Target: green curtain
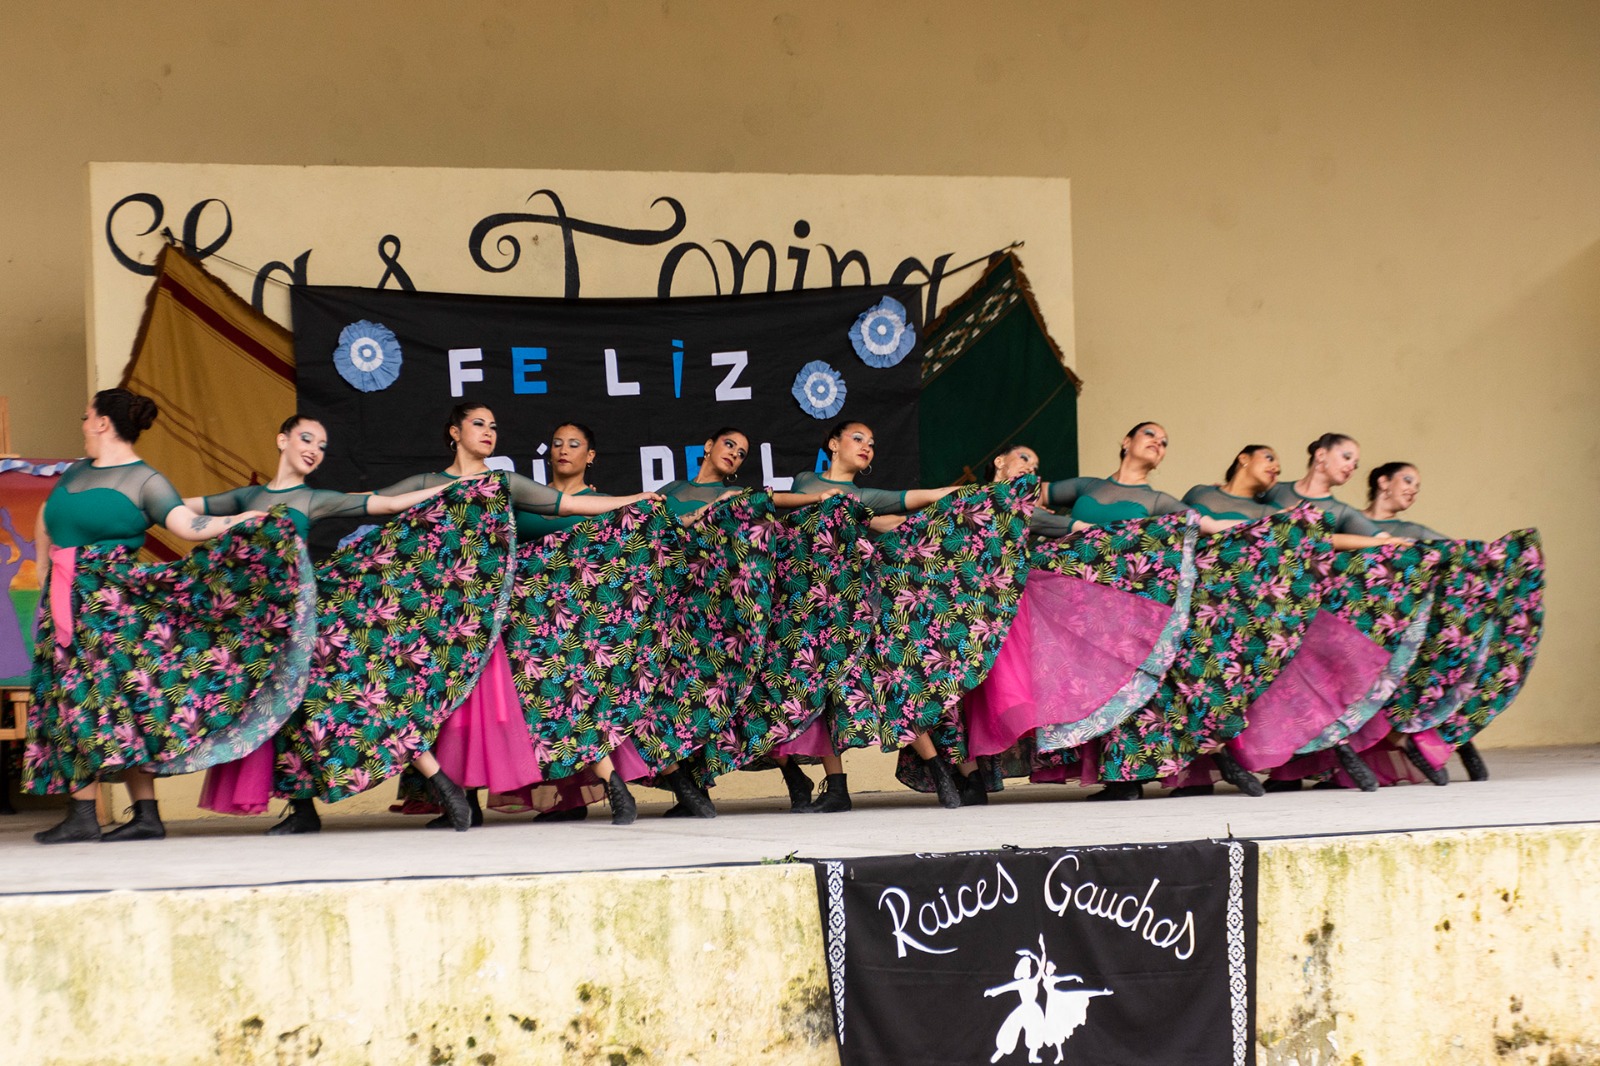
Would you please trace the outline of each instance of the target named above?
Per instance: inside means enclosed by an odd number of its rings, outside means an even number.
[[[1041,476],[1049,481],[1078,475],[1077,398],[1082,381],[1063,364],[1060,351],[1047,333],[1016,256],[1008,252],[992,261],[980,280],[929,327],[925,337],[922,388],[919,401],[922,484],[930,486],[988,479],[988,462],[1005,449],[1024,444],[1038,450]]]

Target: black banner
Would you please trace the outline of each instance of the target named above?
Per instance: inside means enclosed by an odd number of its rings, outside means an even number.
[[[554,426],[571,419],[595,429],[598,456],[591,480],[609,493],[628,493],[698,473],[702,442],[723,424],[743,428],[753,446],[737,485],[784,487],[795,472],[815,469],[828,427],[845,417],[865,422],[874,430],[879,454],[862,485],[913,488],[918,476],[917,401],[920,355],[914,286],[844,288],[734,297],[558,300],[296,286],[292,295],[300,409],[328,426],[331,447],[318,481],[343,490],[380,487],[412,473],[443,468],[450,461],[441,435],[449,408],[465,399],[490,406],[499,425],[498,466],[546,481],[543,457]]]
[[[1254,1062],[1253,984],[1256,916],[1256,847],[1251,841],[1224,841],[823,860],[815,862],[837,1037],[844,1066],[1094,1063],[1098,1066],[1248,1066]]]

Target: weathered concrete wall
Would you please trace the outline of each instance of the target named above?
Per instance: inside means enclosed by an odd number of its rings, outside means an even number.
[[[1258,954],[1258,1033],[1260,1066],[1523,1064],[1570,1066],[1600,1063],[1600,825],[1477,830],[1273,842],[1262,846]]]
[[[808,866],[774,865],[695,870],[0,898],[0,1032],[7,1035],[3,1061],[54,1066],[115,1063],[346,1064],[798,1064],[835,1063],[812,873]],[[1278,841],[1262,845],[1258,995],[1259,1061],[1265,1066],[1521,1064],[1568,1066],[1600,1062],[1600,904],[1600,825]]]

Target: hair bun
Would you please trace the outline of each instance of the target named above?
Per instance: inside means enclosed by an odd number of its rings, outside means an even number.
[[[159,408],[153,400],[140,394],[132,394],[129,403],[129,416],[134,425],[141,431],[149,428],[156,420],[159,414]]]

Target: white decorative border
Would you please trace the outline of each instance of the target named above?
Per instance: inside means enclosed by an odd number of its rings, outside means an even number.
[[[1243,907],[1245,860],[1245,846],[1238,842],[1227,842],[1229,866],[1229,881],[1226,920],[1228,971],[1232,1018],[1233,1060],[1235,1066],[1247,1066],[1250,1060],[1249,997],[1248,966]]]
[[[845,963],[846,921],[843,897],[843,863],[839,861],[826,861],[822,863],[826,872],[827,900],[826,955],[835,1014],[837,1038],[841,1048],[845,1042]]]

